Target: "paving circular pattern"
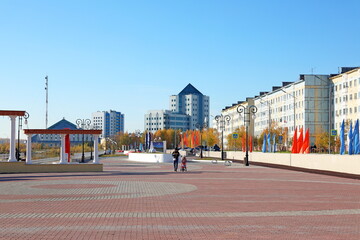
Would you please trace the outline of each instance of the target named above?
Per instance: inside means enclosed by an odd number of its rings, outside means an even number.
[[[104,199],[133,198],[143,197],[160,196],[171,194],[177,194],[189,192],[196,190],[196,186],[189,184],[161,182],[128,181],[100,181],[89,180],[50,180],[45,182],[40,181],[36,182],[12,182],[7,185],[5,189],[1,189],[8,195],[21,195],[25,198],[17,199],[1,199],[0,202],[20,202],[39,201],[88,200],[95,199],[99,200]],[[34,198],[28,199],[25,195],[38,195],[39,197],[35,199]],[[50,195],[53,197],[46,197]],[[67,197],[63,195],[70,195]]]

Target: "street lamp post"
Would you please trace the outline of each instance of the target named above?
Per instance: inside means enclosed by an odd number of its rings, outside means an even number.
[[[174,149],[178,147],[178,146],[179,145],[180,145],[181,142],[182,130],[181,128],[177,128],[179,129],[174,129],[174,143],[173,145]],[[179,137],[180,138],[177,138],[177,134]],[[179,141],[179,144],[176,143],[178,142],[176,141]],[[180,147],[183,148],[183,146]]]
[[[90,137],[90,160],[93,160],[93,143],[94,145],[93,141],[94,143],[93,139],[92,134]]]
[[[22,128],[22,118],[26,119],[25,120],[25,124],[27,124],[27,120],[29,117],[29,113],[27,112],[25,112],[24,116],[19,116],[18,131],[18,146],[17,150],[18,150],[16,153],[16,158],[19,162],[20,160],[20,153],[21,155],[20,148],[20,131]]]
[[[138,129],[134,131],[136,138],[135,145],[136,143],[135,151],[137,148],[139,152],[140,150],[140,141],[141,131]]]
[[[200,134],[200,158],[203,158],[203,147],[204,147],[202,143],[202,130],[205,128],[207,128],[207,124],[206,117],[203,123],[204,124],[199,123],[195,124],[195,126],[198,130],[199,128]]]
[[[223,148],[224,150],[223,143],[223,132],[225,129],[225,125],[226,121],[228,124],[231,118],[229,115],[224,115],[223,114],[215,116],[215,119],[217,122],[218,125],[220,122],[220,129],[222,133],[222,137],[220,138],[222,138],[221,153],[221,159],[224,160],[224,153]]]
[[[179,134],[180,136],[179,141],[179,145],[181,142],[181,148],[184,149],[184,147],[183,134],[182,130],[181,128]]]
[[[89,119],[77,119],[76,122],[78,128],[81,129],[89,129],[91,122],[91,120]],[[82,134],[82,156],[81,161],[82,163],[85,162],[84,147],[84,134]]]
[[[253,105],[247,106],[239,105],[237,108],[237,112],[241,115],[243,112],[244,114],[244,124],[246,128],[246,152],[244,164],[245,166],[249,166],[248,151],[248,129],[251,120],[250,115],[251,113],[254,117],[257,111],[257,107]]]
[[[177,148],[176,145],[177,138],[176,137],[177,131],[178,130],[174,129],[174,142],[173,146],[175,150]]]

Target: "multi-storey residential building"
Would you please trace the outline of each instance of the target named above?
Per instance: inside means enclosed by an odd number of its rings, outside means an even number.
[[[331,93],[331,82],[328,75],[300,75],[299,81],[291,82],[283,82],[282,86],[274,86],[270,92],[260,92],[260,95],[253,98],[247,98],[246,101],[235,104],[222,110],[222,115],[229,115],[231,118],[230,122],[225,128],[224,135],[230,134],[235,131],[237,127],[245,125],[242,117],[241,119],[236,109],[240,105],[247,107],[251,105],[256,105],[257,111],[249,127],[249,134],[259,137],[264,130],[273,127],[281,127],[286,133],[288,138],[284,143],[293,136],[294,130],[303,128],[305,131],[308,127],[310,131],[310,141],[314,143],[316,135],[330,131],[329,118],[331,122],[331,116],[329,111],[332,107],[331,102],[329,97]]]
[[[120,114],[122,113],[113,110],[108,111],[100,111],[92,113],[92,123],[94,128],[98,129],[102,129],[103,134],[100,137],[104,138],[112,136],[117,134],[120,132],[124,132],[124,114]]]
[[[331,77],[333,84],[333,90],[334,94],[333,98],[334,112],[334,128],[338,130],[338,134],[340,131],[340,127],[343,120],[347,122],[351,122],[354,124],[357,119],[360,119],[360,67],[354,67],[350,68],[346,67],[340,68],[340,73]]]
[[[214,128],[219,132],[223,130],[223,134],[226,136],[233,133],[238,129],[243,126],[247,126],[245,120],[249,120],[248,131],[249,135],[253,135],[254,128],[253,123],[254,125],[253,115],[249,109],[250,106],[254,105],[254,98],[246,98],[246,101],[240,101],[224,108],[221,113],[223,115],[217,120],[219,121],[214,120],[213,123]],[[238,111],[238,108],[243,109],[241,115]],[[223,118],[226,116],[230,116],[229,121]],[[226,146],[227,139],[224,137],[224,143]],[[251,120],[247,118],[250,116]],[[241,105],[242,107],[238,107]]]
[[[294,82],[283,82],[281,86],[274,86],[270,92],[260,92],[259,96],[255,96],[253,99],[249,98],[244,102],[239,102],[222,110],[222,115],[229,115],[231,118],[230,122],[225,126],[224,135],[231,134],[239,126],[243,124],[239,120],[236,109],[240,105],[250,105],[254,104],[257,108],[256,118],[254,120],[254,124],[249,127],[249,133],[253,130],[254,136],[260,136],[263,131],[272,127],[281,127],[286,132],[288,137],[285,141],[293,137],[295,128],[298,130],[302,128],[310,130],[310,138],[311,144],[314,144],[316,136],[324,132],[329,132],[334,128],[340,132],[340,127],[343,120],[348,123],[352,122],[354,124],[357,119],[360,119],[360,67],[341,67],[339,74],[326,75],[304,74],[300,75],[299,80]],[[213,125],[220,131],[215,120]]]
[[[308,75],[300,75],[299,81],[293,82],[283,82],[282,86],[273,87],[272,91],[260,93],[260,96],[256,96],[254,100],[255,105],[258,109],[257,117],[255,119],[254,132],[255,136],[259,136],[264,129],[270,128],[272,124],[278,127],[282,127],[287,133],[288,137],[292,137],[295,129],[309,129],[311,142],[314,143],[316,135],[329,131],[329,127],[331,106],[331,100],[329,97],[331,94],[331,83],[328,75],[318,75],[310,74]]]
[[[189,118],[191,118],[187,115],[176,113],[169,110],[151,110],[153,111],[148,111],[148,112],[145,116],[145,130],[153,132],[163,129],[185,129],[183,130],[189,129]]]
[[[177,95],[172,95],[170,98],[170,111],[175,112],[183,114],[190,116],[189,129],[195,129],[197,124],[203,125],[205,120],[205,119],[209,119],[209,108],[210,106],[209,101],[209,97],[204,95],[193,86],[189,84]]]
[[[144,123],[145,121],[145,130],[153,132],[162,129],[166,129],[170,128],[175,129],[180,129],[184,130],[195,129],[198,124],[204,126],[206,119],[209,119],[209,97],[204,95],[193,86],[189,83],[178,95],[174,95],[170,96],[170,110],[157,110],[149,111],[145,116]]]

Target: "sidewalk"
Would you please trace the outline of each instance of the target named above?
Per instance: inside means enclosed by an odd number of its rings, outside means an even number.
[[[0,239],[162,239],[299,239],[360,239],[360,181],[352,179],[255,166],[246,167],[240,164],[229,166],[207,162],[188,162],[188,172],[174,172],[170,163],[163,164],[130,162],[123,158],[101,158],[105,172],[94,173],[0,174]]]

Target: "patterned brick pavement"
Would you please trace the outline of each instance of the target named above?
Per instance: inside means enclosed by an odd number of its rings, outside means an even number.
[[[360,239],[360,181],[351,179],[254,166],[245,167],[239,164],[228,166],[220,164],[189,162],[187,173],[173,172],[171,164],[155,164],[130,162],[121,158],[109,158],[104,160],[104,173],[0,174],[0,239],[170,239],[337,239],[356,240]]]

